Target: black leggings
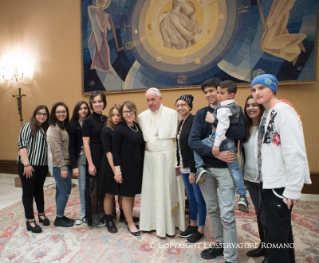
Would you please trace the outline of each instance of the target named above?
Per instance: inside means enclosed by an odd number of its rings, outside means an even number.
[[[22,183],[22,190],[23,192],[22,197],[22,201],[24,206],[26,219],[34,219],[33,204],[33,199],[34,197],[37,207],[38,213],[44,213],[44,200],[43,187],[48,171],[48,166],[32,166],[34,170],[32,177],[28,178],[23,174],[24,168],[23,164],[20,161],[18,164],[18,173]]]

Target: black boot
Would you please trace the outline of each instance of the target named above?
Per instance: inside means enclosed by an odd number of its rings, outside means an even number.
[[[50,221],[49,220],[45,215],[44,213],[42,214],[38,214],[38,218],[40,223],[41,223],[45,226],[49,226],[50,225]],[[45,217],[43,218],[45,219],[41,219],[41,216]]]
[[[106,215],[105,218],[106,218],[106,222],[105,225],[109,232],[112,233],[117,233],[118,231],[116,226],[113,220],[113,219],[112,215]]]
[[[265,235],[265,231],[264,227],[260,221],[258,221],[258,229],[261,242],[258,247],[258,248],[247,252],[246,255],[249,257],[256,257],[265,256],[266,252],[266,250],[263,245],[264,245],[266,240]]]
[[[26,226],[27,230],[32,232],[33,233],[40,233],[42,232],[42,228],[38,225],[36,224],[35,220],[31,221],[27,220],[26,222]],[[30,225],[32,224],[29,223],[34,223],[35,226],[34,227]]]

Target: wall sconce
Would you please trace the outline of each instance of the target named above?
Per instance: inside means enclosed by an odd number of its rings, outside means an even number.
[[[21,94],[21,89],[19,86],[19,82],[23,77],[23,72],[21,71],[21,67],[13,60],[6,56],[3,56],[2,64],[2,68],[3,72],[2,76],[4,80],[9,81],[15,79],[18,84],[18,88],[19,94],[17,95],[13,95],[11,96],[17,99],[18,113],[20,115],[20,119],[21,125],[21,127],[23,123],[22,112],[22,97],[26,96],[25,94]]]

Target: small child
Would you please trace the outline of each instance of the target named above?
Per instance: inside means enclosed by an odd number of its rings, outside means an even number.
[[[212,148],[212,152],[214,156],[218,155],[219,151],[229,151],[236,154],[237,150],[234,138],[226,138],[225,135],[230,125],[237,124],[239,119],[240,107],[234,100],[235,95],[237,91],[237,87],[236,83],[230,80],[226,80],[221,82],[217,89],[217,97],[220,104],[213,113],[207,112],[206,119],[207,122],[212,123],[218,118],[218,123],[217,128],[212,127],[212,134],[207,138],[201,141],[206,145]],[[227,165],[236,187],[236,193],[240,195],[238,203],[238,209],[243,212],[248,213],[249,211],[248,206],[248,202],[246,198],[246,190],[238,162],[237,155],[235,155],[235,159],[233,163],[227,163]],[[199,184],[205,181],[208,172],[202,167],[205,165],[201,156],[194,151],[194,156],[197,170],[196,175],[196,183]]]

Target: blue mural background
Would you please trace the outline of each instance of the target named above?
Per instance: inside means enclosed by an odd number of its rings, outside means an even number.
[[[145,0],[110,0],[109,6],[104,10],[106,14],[111,14],[112,29],[107,32],[106,40],[110,49],[109,59],[112,69],[111,73],[91,68],[95,45],[89,47],[89,39],[92,32],[92,24],[87,8],[95,4],[91,0],[82,0],[82,41],[83,63],[83,89],[84,93],[96,90],[111,91],[142,90],[150,87],[167,88],[199,85],[208,78],[216,77],[233,80],[238,83],[250,82],[253,77],[263,73],[269,73],[275,75],[281,82],[310,81],[316,80],[317,10],[318,0],[297,0],[289,12],[289,18],[286,26],[289,34],[306,34],[306,38],[302,41],[303,49],[296,60],[292,62],[263,51],[260,46],[265,31],[263,25],[259,7],[262,7],[263,17],[267,18],[273,4],[273,0],[262,1],[258,7],[258,1],[238,0],[218,1],[220,10],[224,10],[226,17],[219,41],[212,49],[209,43],[204,48],[206,52],[205,56],[199,57],[200,63],[189,62],[182,58],[180,64],[170,63],[170,59],[159,62],[154,54],[145,48],[147,40],[143,37],[138,29],[145,4]]]

